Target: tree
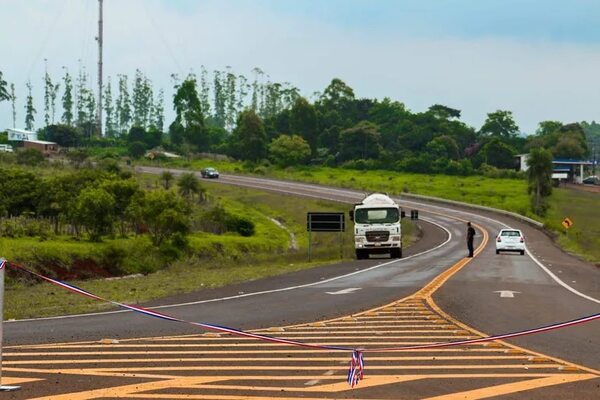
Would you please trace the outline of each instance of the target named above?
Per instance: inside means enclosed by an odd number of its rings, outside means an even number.
[[[318,135],[317,128],[317,116],[315,108],[303,97],[298,97],[294,103],[290,111],[290,131],[301,136],[310,146],[311,151],[313,154],[316,152]]]
[[[173,104],[176,115],[175,119],[169,128],[169,132],[172,136],[173,144],[181,140],[195,146],[200,150],[206,150],[207,146],[207,141],[206,132],[204,124],[204,118],[199,99],[196,86],[196,80],[193,75],[189,75],[182,83],[175,86],[176,92],[173,98]]]
[[[346,129],[340,132],[340,156],[342,160],[363,159],[374,159],[378,157],[381,150],[380,141],[380,135],[378,126],[368,121],[362,121],[352,128]]]
[[[75,215],[79,223],[87,229],[90,235],[90,240],[95,241],[100,240],[102,236],[112,232],[115,202],[114,197],[102,188],[89,187],[82,190],[77,197],[75,204]]]
[[[15,88],[14,83],[11,83],[10,88],[11,92],[10,96],[11,98],[12,116],[13,124],[13,128],[16,128],[16,99]]]
[[[28,92],[25,109],[26,110],[25,123],[25,129],[31,131],[34,129],[35,115],[36,111],[33,105],[32,90],[32,86],[29,80],[26,85]]]
[[[146,150],[146,144],[143,142],[137,141],[135,141],[128,144],[128,154],[132,157],[136,159],[140,158],[141,157],[145,154]]]
[[[81,141],[82,137],[78,130],[71,126],[67,125],[60,124],[58,125],[51,125],[45,128],[44,132],[46,140],[52,141],[63,147],[74,147],[79,145]]]
[[[139,195],[141,191],[137,182],[133,179],[129,179],[125,180],[121,179],[111,179],[103,182],[101,188],[103,189],[113,197],[114,201],[114,206],[112,210],[112,214],[119,222],[121,236],[125,236],[126,230],[127,211],[134,198]]]
[[[64,90],[62,98],[62,105],[63,111],[62,118],[62,122],[67,125],[73,125],[73,106],[72,83],[72,79],[70,75],[66,69],[65,71],[65,75],[63,78],[64,86]]]
[[[163,184],[163,186],[165,190],[169,190],[171,185],[171,183],[174,179],[174,177],[173,173],[167,170],[165,170],[160,174],[160,178],[159,179]]]
[[[529,185],[528,190],[532,197],[532,207],[535,214],[540,215],[544,215],[546,208],[545,198],[549,196],[552,192],[552,172],[553,168],[552,159],[552,153],[548,150],[541,148],[535,148],[530,151],[527,161],[528,168],[527,172]]]
[[[131,121],[131,107],[127,79],[127,75],[118,75],[119,80],[118,85],[118,95],[115,106],[116,110],[116,116],[118,128],[120,134],[124,134],[129,128]]]
[[[105,85],[104,94],[104,99],[103,103],[105,114],[105,134],[110,137],[114,136],[116,128],[115,119],[115,108],[113,103],[112,92],[111,78],[109,76]]]
[[[177,181],[177,185],[179,186],[179,193],[190,202],[194,199],[194,195],[199,194],[201,200],[204,197],[205,189],[201,187],[200,183],[198,179],[194,173],[183,173]]]
[[[303,138],[297,135],[287,136],[289,135],[280,135],[269,144],[269,152],[270,156],[276,164],[285,167],[305,163],[309,158],[311,154],[310,146],[308,144]]]
[[[439,136],[430,141],[426,146],[426,150],[428,155],[435,159],[444,158],[448,159],[457,160],[459,155],[458,147],[455,140],[451,136],[442,135],[444,136]]]
[[[436,104],[429,107],[429,112],[431,112],[436,118],[445,119],[455,118],[459,119],[461,114],[461,110],[451,108],[440,104]]]
[[[514,160],[515,151],[508,145],[504,143],[498,138],[492,138],[484,145],[481,151],[484,158],[484,163],[500,168],[507,169],[511,169],[515,167],[515,158]]]
[[[513,118],[511,111],[498,110],[495,112],[487,114],[487,118],[480,130],[481,135],[497,137],[504,139],[509,139],[517,135],[519,131],[519,128]]]
[[[8,82],[3,79],[2,71],[0,71],[0,102],[10,100],[11,98],[7,90],[7,83]]]
[[[262,120],[253,110],[249,109],[244,111],[238,116],[237,125],[231,137],[234,155],[244,160],[258,161],[266,157],[266,145],[267,139],[265,129]]]
[[[582,159],[588,155],[588,150],[586,137],[583,129],[581,125],[577,123],[562,125],[554,134],[557,138],[556,143],[552,149],[554,157],[563,158]]]
[[[36,166],[42,164],[45,160],[44,156],[41,151],[31,148],[24,148],[18,150],[16,154],[16,160],[18,164],[30,166]]]
[[[154,245],[159,246],[167,240],[177,235],[186,235],[190,229],[189,212],[187,207],[183,201],[172,191],[158,190],[154,190],[137,199],[140,217],[147,227],[152,241]]]

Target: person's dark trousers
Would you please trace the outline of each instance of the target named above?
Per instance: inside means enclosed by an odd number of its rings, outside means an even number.
[[[467,244],[469,253],[468,257],[473,257],[474,248],[473,245],[473,241],[468,241]]]

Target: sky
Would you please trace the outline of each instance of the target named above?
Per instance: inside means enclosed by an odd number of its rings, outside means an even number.
[[[499,109],[511,111],[523,134],[534,133],[540,120],[569,122],[600,120],[600,23],[600,2],[593,0],[291,0],[104,0],[104,77],[112,76],[113,88],[117,73],[132,76],[138,67],[153,81],[155,88],[165,89],[167,125],[172,119],[172,72],[184,77],[190,71],[199,72],[202,64],[210,71],[231,66],[234,72],[251,77],[253,67],[261,67],[273,81],[292,83],[307,97],[324,89],[333,78],[340,78],[353,88],[357,97],[382,99],[386,97],[402,102],[413,112],[425,111],[432,104],[441,104],[462,110],[462,121],[479,130],[488,113]],[[43,120],[43,76],[46,67],[53,78],[62,77],[65,68],[76,75],[80,64],[90,73],[90,87],[96,89],[97,59],[96,35],[98,2],[94,0],[0,0],[0,68],[6,81],[15,83],[17,98],[17,127],[24,127],[25,82],[32,80],[37,129]],[[0,107],[0,131],[13,125],[10,102],[1,102]]]

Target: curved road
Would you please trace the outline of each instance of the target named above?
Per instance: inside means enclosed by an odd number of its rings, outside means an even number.
[[[565,254],[556,248],[545,234],[510,218],[462,209],[399,199],[405,209],[418,208],[426,238],[411,249],[412,255],[399,260],[367,260],[336,265],[211,291],[163,300],[160,311],[184,319],[249,329],[298,324],[349,315],[406,298],[395,310],[405,305],[459,328],[450,328],[458,336],[463,328],[472,334],[495,334],[541,326],[599,312],[600,305],[600,281],[598,269]],[[597,322],[544,334],[516,339],[510,342],[528,349],[506,348],[506,352],[531,361],[532,365],[516,364],[526,370],[541,368],[582,371],[586,374],[531,376],[532,383],[496,382],[491,395],[529,390],[526,398],[569,398],[575,389],[579,398],[596,398],[599,379],[593,379],[600,366],[600,328]],[[11,345],[86,340],[94,341],[104,338],[152,337],[162,335],[195,335],[198,329],[153,319],[127,312],[118,312],[75,317],[13,322],[5,325],[5,342]],[[258,188],[289,194],[352,203],[363,198],[360,192],[313,185],[256,178],[222,175],[219,183]],[[495,255],[493,240],[497,231],[504,226],[519,228],[526,232],[528,255]],[[472,220],[479,228],[476,247],[486,235],[491,237],[471,260],[465,259],[465,220]],[[478,375],[474,374],[464,387],[457,383],[456,393],[470,393],[472,399],[490,397],[483,388],[471,386]],[[426,387],[403,386],[408,398],[428,398]],[[428,283],[437,276],[450,273],[448,280],[432,289]],[[139,167],[140,172],[159,173],[158,169]],[[514,297],[500,297],[501,291],[511,291]],[[498,370],[517,368],[501,365]],[[498,372],[498,379],[510,379],[505,376]],[[396,389],[381,397],[393,396]],[[350,289],[351,295],[341,294]]]

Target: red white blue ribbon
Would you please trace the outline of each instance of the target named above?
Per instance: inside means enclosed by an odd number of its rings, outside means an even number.
[[[355,350],[352,355],[351,359],[350,364],[347,380],[350,386],[353,387],[359,383],[359,381],[363,379],[364,371],[364,361],[362,351],[358,350]]]
[[[364,365],[363,352],[381,352],[404,351],[448,347],[474,344],[540,333],[572,326],[600,319],[600,313],[593,314],[568,321],[531,329],[480,338],[456,341],[442,342],[429,344],[371,349],[363,348],[357,349],[348,347],[314,344],[248,332],[232,328],[212,324],[189,321],[181,319],[140,306],[126,304],[103,298],[69,283],[50,278],[25,268],[17,264],[0,259],[0,270],[6,265],[25,272],[70,291],[93,299],[110,303],[119,307],[153,317],[169,321],[184,323],[200,327],[205,329],[238,336],[286,345],[325,350],[342,351],[352,351],[352,357],[347,379],[349,384],[353,387],[364,377]]]

